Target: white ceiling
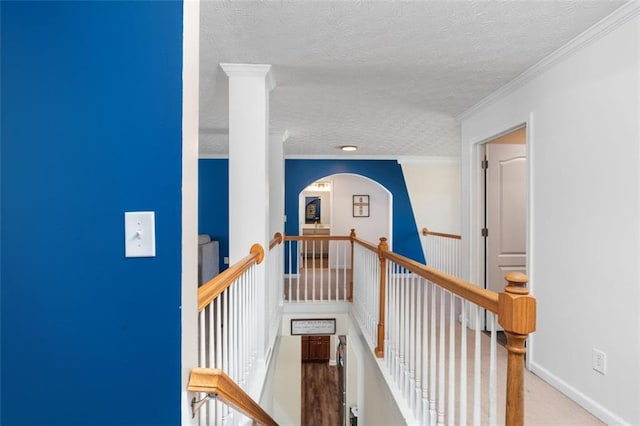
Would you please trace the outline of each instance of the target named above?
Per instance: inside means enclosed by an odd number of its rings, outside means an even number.
[[[289,137],[285,144],[285,154],[289,156],[313,156],[344,155],[336,148],[345,144],[359,145],[358,156],[458,156],[460,148],[457,116],[622,5],[625,0],[475,1],[448,1],[383,2],[357,1],[263,1],[205,1],[201,3],[200,72],[200,153],[202,157],[228,154],[228,87],[226,74],[219,68],[219,63],[252,63],[271,64],[276,87],[270,94],[271,133],[280,136],[287,130]]]

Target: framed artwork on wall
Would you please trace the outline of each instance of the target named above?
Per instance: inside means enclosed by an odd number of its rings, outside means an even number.
[[[321,219],[321,201],[320,197],[314,196],[305,197],[305,224],[310,224],[319,223]]]
[[[353,195],[353,217],[370,217],[369,200],[369,195]]]

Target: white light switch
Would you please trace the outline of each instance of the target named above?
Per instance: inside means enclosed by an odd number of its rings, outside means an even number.
[[[125,212],[125,257],[155,257],[155,212],[150,211],[144,212]]]

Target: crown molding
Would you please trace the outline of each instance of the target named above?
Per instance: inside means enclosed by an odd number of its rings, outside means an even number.
[[[198,158],[201,159],[228,159],[230,155],[226,154],[220,154],[202,153],[204,154],[199,154]]]
[[[293,154],[284,156],[285,159],[306,160],[374,160],[395,161],[399,164],[443,165],[455,165],[460,164],[460,157],[441,157],[429,156],[421,157],[415,156],[411,157],[401,156],[363,155],[299,155]],[[226,154],[203,153],[199,155],[199,159],[228,159],[230,155]]]
[[[411,165],[413,164],[418,165],[460,165],[460,157],[451,157],[435,156],[415,157],[398,157],[397,162],[402,165],[404,164]]]
[[[380,155],[316,155],[291,154],[285,155],[285,159],[306,160],[388,160],[396,160],[397,162],[398,156]]]
[[[481,109],[491,104],[510,93],[518,89],[528,82],[537,77],[547,70],[561,61],[569,57],[608,34],[640,14],[640,0],[630,0],[610,14],[580,34],[570,41],[547,56],[526,70],[508,83],[493,92],[465,111],[455,117],[459,122],[469,117]]]
[[[219,63],[222,70],[226,73],[228,77],[264,77],[266,80],[266,85],[269,91],[273,90],[276,86],[275,78],[271,70],[272,66],[269,64],[247,64],[225,63]]]

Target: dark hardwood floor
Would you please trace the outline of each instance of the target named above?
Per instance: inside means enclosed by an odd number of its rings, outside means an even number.
[[[302,415],[301,417],[303,426],[340,426],[339,403],[339,396],[338,369],[334,366],[330,366],[324,362],[320,363],[314,362],[302,362]]]

